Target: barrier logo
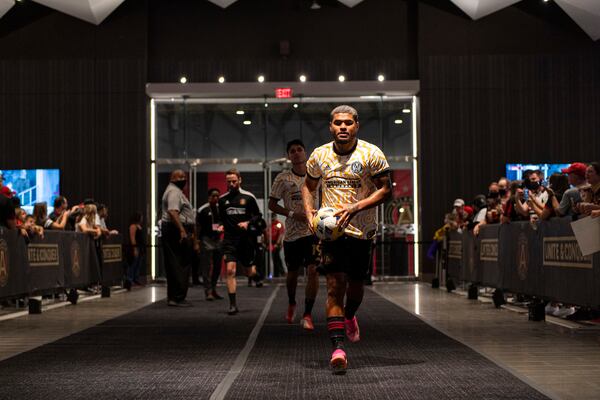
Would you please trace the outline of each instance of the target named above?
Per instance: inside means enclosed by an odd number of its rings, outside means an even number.
[[[498,258],[498,239],[482,239],[480,243],[480,261],[486,261],[497,262]]]
[[[60,264],[60,255],[59,248],[58,244],[50,244],[32,243],[27,247],[29,262],[31,267],[58,267]]]
[[[451,258],[461,260],[462,258],[462,241],[460,240],[450,240],[448,244],[448,257]]]
[[[543,237],[543,266],[550,266],[568,268],[575,268],[592,269],[592,256],[583,256],[575,236],[567,236],[565,237]]]
[[[521,233],[518,238],[517,243],[517,255],[518,275],[521,280],[526,280],[528,273],[528,259],[529,253],[527,236],[523,233]]]
[[[7,243],[4,239],[0,239],[0,287],[4,287],[7,285],[9,278],[9,252]]]
[[[103,263],[113,263],[122,261],[122,246],[119,244],[110,244],[102,246],[103,256]]]
[[[75,240],[75,241],[72,242],[70,250],[71,258],[71,269],[74,277],[77,278],[80,276],[81,268],[80,261],[81,251],[80,247],[79,242]]]

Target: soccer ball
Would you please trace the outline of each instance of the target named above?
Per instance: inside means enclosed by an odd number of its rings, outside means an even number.
[[[336,210],[330,207],[326,207],[318,210],[312,221],[312,225],[317,237],[322,240],[331,241],[338,239],[345,232],[337,225],[339,217],[334,216]]]

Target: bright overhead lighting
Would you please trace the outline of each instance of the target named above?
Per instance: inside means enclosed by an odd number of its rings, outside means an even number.
[[[187,83],[187,78],[184,76],[183,75],[180,79],[180,83],[184,84]]]
[[[317,1],[315,0],[314,0],[311,6],[310,7],[311,10],[317,10],[321,8],[321,7]]]
[[[224,76],[220,76],[218,79],[219,84],[220,83],[224,83],[225,82],[225,78]]]
[[[294,108],[298,108],[298,104],[296,103],[294,104],[293,105]]]
[[[263,75],[259,75],[261,76],[258,76],[257,80],[259,81],[257,82],[263,83],[265,81],[265,77]]]
[[[405,211],[405,209],[404,208],[400,208],[399,211],[400,213],[404,213]]]
[[[345,77],[344,75],[340,75],[339,74],[338,79],[340,82],[344,82],[346,78]]]
[[[385,80],[385,76],[381,74],[377,76],[377,78],[379,82],[383,82]]]
[[[306,82],[307,79],[305,75],[300,75],[299,79],[301,83],[302,82]]]
[[[264,106],[266,109],[268,107],[268,103],[265,103]]]
[[[249,120],[244,120],[243,123],[245,125],[251,125],[252,122]]]
[[[238,115],[244,115],[245,112],[242,110],[237,110],[236,113]]]
[[[412,113],[411,112],[411,110],[409,108],[405,108],[401,111],[406,114]]]
[[[404,122],[400,119],[397,119],[393,121],[395,122],[393,123],[397,124],[401,124]]]

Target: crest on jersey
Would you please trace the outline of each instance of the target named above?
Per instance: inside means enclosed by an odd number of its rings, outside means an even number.
[[[357,161],[351,164],[351,169],[353,173],[360,174],[363,172],[363,165],[359,162]]]
[[[239,205],[245,205],[246,203],[246,199],[242,198],[239,203],[241,204]]]

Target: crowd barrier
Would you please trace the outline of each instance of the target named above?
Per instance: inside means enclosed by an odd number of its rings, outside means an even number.
[[[104,286],[109,286],[123,282],[123,256],[121,235],[112,235],[99,241],[95,241],[87,235],[81,233],[58,231],[45,231],[44,238],[34,237],[27,246],[24,239],[16,230],[0,229],[0,298],[7,298],[48,293],[60,289],[73,289],[84,288],[92,284],[100,283]]]
[[[481,228],[479,236],[475,236],[470,231],[465,233],[451,232],[447,235],[446,257],[447,277],[507,291],[575,305],[595,307],[600,306],[600,252],[587,256],[582,255],[579,246],[571,228],[569,218],[556,218],[533,225],[528,222],[518,222],[507,224],[486,225]]]

